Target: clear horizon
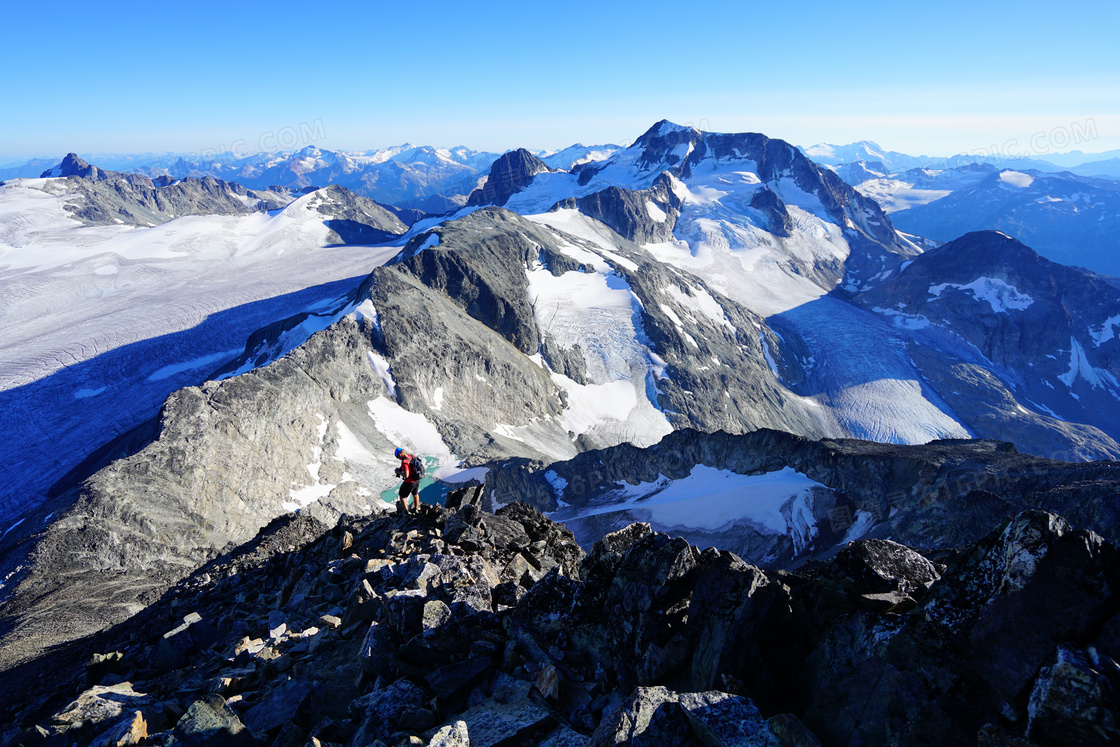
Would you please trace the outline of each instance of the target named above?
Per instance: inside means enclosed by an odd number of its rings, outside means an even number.
[[[326,128],[320,120],[264,133],[257,140],[257,146],[295,142],[294,147],[278,147],[270,149],[247,148],[253,141],[242,138],[232,140],[227,149],[206,148],[193,151],[178,150],[92,151],[80,152],[71,150],[12,157],[0,156],[0,167],[11,167],[41,159],[56,160],[72,152],[84,159],[100,156],[118,158],[134,156],[211,156],[229,154],[247,157],[262,154],[294,153],[309,146],[351,154],[368,153],[405,146],[450,149],[465,147],[478,152],[487,152],[464,143],[450,144],[406,142],[362,148],[336,148],[324,144],[329,138],[323,136]],[[886,151],[892,151],[911,156],[935,159],[969,155],[993,156],[999,160],[1014,160],[1019,158],[1046,161],[1047,157],[1081,153],[1088,156],[1110,152],[1092,148],[1100,139],[1094,120],[1073,123],[1069,126],[1038,131],[1026,140],[1010,138],[968,151],[937,153],[922,151],[901,151],[866,138],[846,142],[796,143],[792,145],[808,148],[819,145],[846,146],[865,141],[871,142]],[[577,140],[557,148],[535,148],[531,146],[517,145],[494,149],[488,152],[501,153],[523,147],[534,152],[555,152],[574,145],[593,146],[612,146],[629,145],[635,138],[614,142],[585,142]],[[676,124],[691,125],[708,132],[755,132],[759,130],[707,130],[701,123],[685,122]],[[1070,147],[1058,150],[1053,143],[1068,143]]]
[[[342,0],[313,9],[293,2],[231,6],[205,1],[186,8],[121,1],[102,8],[65,0],[46,7],[23,4],[6,9],[8,33],[0,33],[5,105],[0,121],[0,164],[74,152],[111,154],[297,150],[307,144],[340,151],[372,150],[407,143],[500,152],[510,149],[556,150],[575,144],[625,144],[662,118],[715,132],[758,132],[805,147],[870,140],[887,150],[937,157],[988,150],[1038,157],[1075,150],[1096,154],[1120,148],[1120,57],[1114,50],[1120,7],[1095,0],[1067,11],[1042,2],[995,3],[983,8],[955,0],[927,9],[880,2],[835,5],[808,1],[783,8],[716,2],[689,11],[664,2],[606,6],[578,0],[558,8],[495,1],[472,7],[439,1],[414,11]]]

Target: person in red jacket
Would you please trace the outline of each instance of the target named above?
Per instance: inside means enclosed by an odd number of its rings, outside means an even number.
[[[399,490],[399,499],[405,512],[409,512],[408,503],[408,496],[412,495],[413,511],[419,511],[420,505],[419,492],[420,476],[416,474],[411,464],[413,456],[398,447],[395,451],[395,457],[401,460],[400,466],[395,470],[395,474],[402,479],[402,484]]]

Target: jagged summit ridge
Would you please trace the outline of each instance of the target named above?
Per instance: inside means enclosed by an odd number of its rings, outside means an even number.
[[[924,553],[890,540],[854,541],[828,562],[793,573],[767,573],[724,550],[704,549],[636,523],[605,537],[585,556],[566,529],[517,502],[492,515],[478,509],[479,487],[457,493],[452,511],[426,506],[418,515],[341,520],[332,530],[305,517],[285,517],[265,528],[254,541],[210,563],[128,623],[56,652],[48,660],[8,673],[15,686],[8,702],[21,710],[0,735],[12,744],[35,744],[49,737],[90,743],[139,733],[176,747],[219,737],[250,745],[307,739],[338,744],[496,745],[512,739],[533,747],[557,745],[757,743],[794,746],[914,742],[933,736],[941,743],[1106,744],[1120,735],[1117,683],[1116,547],[1048,512],[1023,512],[957,552]]]
[[[54,191],[63,188],[71,197],[63,207],[67,212],[87,225],[125,224],[142,227],[162,224],[173,218],[188,215],[242,215],[264,210],[278,209],[289,203],[294,197],[284,192],[258,192],[246,189],[239,184],[220,180],[207,175],[200,178],[189,177],[178,180],[163,176],[153,179],[143,175],[103,170],[86,162],[71,152],[55,167],[42,173],[42,179],[65,180],[64,184],[50,187]]]

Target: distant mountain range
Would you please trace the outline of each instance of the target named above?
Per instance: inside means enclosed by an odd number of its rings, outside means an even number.
[[[338,185],[378,202],[438,214],[460,208],[499,154],[475,151],[464,147],[438,148],[406,144],[377,150],[352,153],[322,149],[312,145],[292,153],[218,154],[203,159],[191,154],[146,154],[85,157],[103,168],[140,174],[153,178],[170,177],[174,179],[211,177],[236,182],[246,188],[261,190],[280,188],[296,191],[312,186]],[[556,152],[537,152],[551,167],[567,170],[578,164],[607,157],[621,149],[613,145],[585,146],[577,144]],[[33,160],[0,168],[0,180],[35,177],[59,163],[58,158]]]
[[[964,153],[948,156],[912,155],[884,149],[875,142],[865,140],[843,145],[821,144],[800,148],[804,154],[820,164],[835,168],[862,162],[879,165],[883,170],[883,174],[904,172],[914,169],[929,169],[942,170],[959,168],[974,164],[985,164],[1000,169],[1033,169],[1046,172],[1069,171],[1076,174],[1090,176],[1120,176],[1120,149],[1098,153],[1085,153],[1079,150],[1064,153],[1025,155],[1018,153]]]
[[[863,193],[880,203],[898,229],[940,242],[949,241],[973,231],[997,230],[1019,239],[1053,261],[1083,267],[1108,275],[1120,275],[1120,180],[1079,175],[1068,171],[1052,172],[1000,168],[986,163],[969,164],[955,169],[914,168],[891,174],[882,162],[858,161],[835,167],[836,173]]]
[[[1002,170],[926,204],[916,204],[906,210],[892,213],[892,222],[902,230],[943,241],[977,230],[998,230],[1027,243],[1049,259],[1065,264],[1082,266],[1107,275],[1120,275],[1120,181],[1062,173]]]
[[[1094,154],[1077,151],[1047,156],[1053,160],[1001,158],[964,154],[947,158],[916,156],[885,149],[870,140],[843,145],[820,144],[799,150],[881,204],[899,228],[919,238],[945,242],[975,230],[1000,230],[1023,241],[1054,261],[1082,266],[1109,275],[1120,275],[1120,228],[1114,219],[1115,177],[1120,177],[1120,151]],[[104,157],[101,167],[136,173],[153,178],[212,177],[260,192],[298,192],[314,186],[337,185],[381,204],[412,211],[402,217],[408,224],[421,214],[443,214],[460,209],[485,180],[498,155],[459,147],[451,149],[406,145],[352,154],[309,146],[293,153],[221,154],[208,159],[172,154],[141,154]],[[576,145],[551,153],[532,153],[549,169],[565,172],[608,159],[623,150],[618,145]],[[0,178],[36,177],[59,162],[39,159],[0,169]],[[987,178],[1001,170],[1025,173],[1035,180],[1032,188],[1009,193],[1004,187],[1009,183]]]

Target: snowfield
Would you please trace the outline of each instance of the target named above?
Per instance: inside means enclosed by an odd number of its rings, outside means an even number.
[[[249,334],[270,323],[301,311],[329,313],[375,267],[398,253],[401,247],[327,247],[326,216],[309,206],[310,194],[277,211],[240,216],[183,217],[155,227],[83,226],[63,211],[66,198],[52,193],[54,179],[9,181],[0,187],[0,318],[0,424],[6,434],[0,453],[0,518],[40,502],[52,482],[71,469],[93,449],[155,415],[166,396],[184,385],[202,383],[213,370],[240,353]]]
[[[918,188],[912,183],[890,178],[868,180],[859,184],[857,188],[861,193],[879,203],[885,212],[889,214],[921,205],[925,205],[947,196],[953,192],[949,189],[930,189]]]
[[[536,418],[521,426],[495,422],[492,432],[504,438],[517,441],[555,459],[569,459],[578,453],[574,438],[582,434],[603,445],[628,441],[644,447],[656,443],[673,429],[656,402],[650,380],[665,368],[650,347],[640,319],[641,303],[617,268],[635,272],[638,266],[618,253],[617,238],[605,226],[571,209],[528,217],[533,221],[589,242],[592,247],[578,246],[560,235],[559,250],[594,271],[586,272],[571,271],[558,276],[539,264],[526,269],[529,296],[540,332],[563,349],[580,348],[585,368],[586,383],[577,382],[560,372],[551,370],[540,353],[530,359],[548,372],[554,383],[565,393],[565,409],[556,417]],[[719,306],[710,298],[694,301]]]
[[[825,486],[788,467],[779,471],[758,475],[744,475],[697,464],[686,478],[674,480],[661,476],[655,481],[621,486],[596,498],[594,506],[583,508],[562,508],[549,514],[553,520],[564,523],[608,513],[627,512],[637,521],[647,521],[658,531],[700,530],[710,532],[725,531],[734,526],[748,526],[763,534],[785,534],[793,538],[796,553],[802,551],[818,532],[813,514],[811,492],[814,488],[828,490]],[[560,491],[567,486],[561,478],[555,478],[554,486]]]

